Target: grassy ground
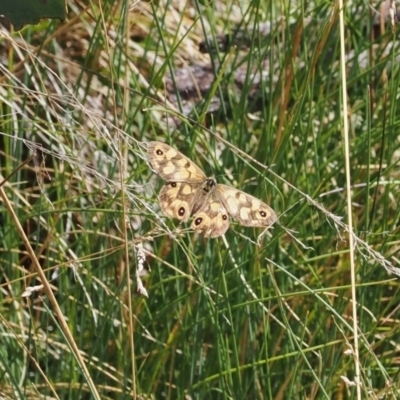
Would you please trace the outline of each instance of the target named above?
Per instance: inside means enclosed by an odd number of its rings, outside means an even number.
[[[213,3],[193,2],[70,4],[67,23],[45,21],[18,32],[0,31],[0,180],[15,172],[0,189],[0,248],[1,300],[0,393],[2,398],[119,399],[131,398],[208,399],[315,399],[398,398],[399,384],[397,351],[400,335],[398,328],[399,281],[396,275],[399,219],[399,76],[397,36],[386,22],[384,34],[376,35],[370,9],[361,1],[346,8],[344,38],[340,36],[338,11],[325,4],[256,2]],[[147,164],[144,141],[163,140],[183,152],[211,175],[268,202],[280,219],[264,236],[261,229],[244,228],[234,222],[224,238],[206,240],[160,215],[156,197],[162,183]],[[210,62],[210,56],[199,52],[198,45],[206,36],[230,31],[239,25],[255,28],[249,51],[232,47],[212,57],[223,65],[212,91],[223,100],[219,112],[206,116],[210,95],[188,119],[166,102],[163,77],[175,68]],[[256,67],[268,58],[260,97],[252,108],[250,79],[239,94],[229,73],[239,54]],[[355,264],[352,271],[346,182],[350,182]],[[350,170],[345,169],[344,112],[347,105]],[[346,89],[340,74],[340,39],[346,56]],[[272,32],[266,39],[257,33],[257,22],[271,22]]]

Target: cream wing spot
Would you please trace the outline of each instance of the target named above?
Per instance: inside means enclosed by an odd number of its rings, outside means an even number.
[[[219,203],[215,202],[214,202],[210,204],[210,207],[212,211],[220,211],[221,207]]]
[[[153,169],[157,170],[157,172],[160,168],[160,162],[159,164],[156,160],[152,160],[150,163]]]
[[[245,220],[249,219],[250,213],[251,213],[251,209],[247,207],[242,207],[240,210],[240,214],[239,214],[241,219]]]
[[[172,162],[168,162],[164,167],[162,170],[162,173],[167,174],[172,174],[175,170],[176,168]]]
[[[251,204],[253,209],[257,210],[261,208],[261,206],[262,202],[255,198],[252,198],[252,200]]]
[[[179,175],[180,180],[185,180],[189,178],[190,177],[190,173],[185,169],[181,169],[183,170],[180,170]]]
[[[238,192],[236,193],[236,197],[240,202],[244,202],[243,203],[247,201],[247,195],[245,193]]]
[[[232,197],[232,198],[236,197],[236,196],[238,192],[236,189],[231,188],[228,186],[224,185],[223,188],[224,193],[225,191],[226,196]]]
[[[232,214],[237,215],[239,211],[238,206],[238,202],[236,198],[234,197],[228,197],[227,202],[228,208]]]
[[[178,153],[175,149],[171,148],[169,148],[165,154],[165,157],[169,160],[170,160],[178,154]]]
[[[190,185],[185,185],[182,189],[182,194],[188,195],[192,194],[194,190],[192,188]]]
[[[186,159],[182,158],[180,160],[179,158],[176,162],[179,166],[186,167],[188,163],[188,161]]]
[[[191,173],[192,174],[198,174],[198,169],[192,164],[190,164],[187,169],[187,171]]]

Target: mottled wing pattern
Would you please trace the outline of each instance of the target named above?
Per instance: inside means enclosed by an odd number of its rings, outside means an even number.
[[[206,176],[202,170],[193,162],[181,153],[168,145],[161,142],[153,141],[148,143],[147,153],[148,153],[150,163],[155,172],[168,182],[202,183],[206,180]]]
[[[201,189],[199,184],[193,184],[182,182],[170,182],[163,186],[160,192],[159,199],[160,208],[163,214],[171,218],[176,218],[184,222],[188,220],[191,214],[196,198],[196,193]]]
[[[262,227],[272,225],[277,219],[275,212],[266,204],[260,200],[246,193],[226,185],[217,184],[216,192],[230,216],[237,220],[241,225],[255,227]]]
[[[156,173],[168,182],[162,187],[159,197],[159,201],[162,212],[167,216],[185,222],[194,214],[193,221],[191,225],[192,229],[203,232],[204,236],[213,238],[221,236],[226,232],[230,225],[229,216],[231,216],[244,226],[257,227],[267,227],[273,224],[277,219],[275,212],[266,204],[257,198],[229,186],[217,184],[213,177],[207,178],[203,171],[189,159],[181,153],[164,143],[154,141],[148,143],[148,150],[149,162]]]
[[[208,199],[200,210],[194,214],[194,219],[190,227],[196,231],[202,231],[205,237],[215,238],[221,236],[228,230],[230,223],[228,213],[226,209],[214,191],[210,195]]]

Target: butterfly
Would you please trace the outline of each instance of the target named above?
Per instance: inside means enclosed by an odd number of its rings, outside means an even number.
[[[175,149],[164,143],[156,141],[150,141],[147,145],[148,160],[153,170],[163,179],[167,182],[162,188],[159,197],[159,202],[162,213],[167,216],[186,223],[192,214],[194,218],[191,227],[194,231],[203,232],[204,236],[214,238],[221,236],[227,231],[230,225],[229,215],[242,225],[253,227],[267,227],[273,224],[277,219],[275,212],[266,204],[260,200],[246,193],[229,186],[217,183],[214,177],[208,177],[197,165],[184,155]]]

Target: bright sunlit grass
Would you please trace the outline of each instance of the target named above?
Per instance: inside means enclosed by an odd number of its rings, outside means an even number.
[[[83,9],[73,2],[66,24],[46,21],[18,32],[0,31],[0,167],[1,181],[20,167],[1,188],[0,239],[1,305],[0,398],[126,399],[135,395],[141,399],[356,399],[355,363],[359,362],[362,398],[398,398],[397,362],[399,285],[394,268],[398,266],[399,172],[398,105],[399,82],[397,38],[386,21],[384,34],[373,33],[371,11],[364,2],[345,8],[345,37],[352,208],[355,248],[356,296],[359,360],[355,357],[346,198],[346,182],[338,12],[325,3],[214,3],[194,2],[150,3],[96,4]],[[266,232],[241,226],[233,221],[224,238],[206,239],[160,214],[157,195],[163,183],[147,165],[146,141],[163,140],[188,156],[210,176],[262,199],[274,209],[280,220]],[[163,79],[177,69],[197,65],[215,72],[208,94],[192,93],[203,98],[189,116],[182,115],[187,99],[171,104]],[[248,48],[237,44],[211,55],[199,52],[199,43],[208,37],[212,44],[223,33],[235,32],[238,26],[248,32]],[[242,67],[246,78],[239,86],[235,73]],[[262,35],[259,24],[270,23],[270,35]]]

